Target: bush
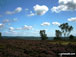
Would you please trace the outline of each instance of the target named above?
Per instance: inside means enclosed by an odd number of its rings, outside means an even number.
[[[69,40],[74,40],[74,36],[72,35],[70,35],[69,38]]]

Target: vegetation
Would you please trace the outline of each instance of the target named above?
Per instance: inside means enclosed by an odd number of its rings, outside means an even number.
[[[55,33],[56,37],[54,37],[54,40],[62,40],[62,37],[61,39],[62,35],[65,37],[69,37],[69,41],[70,40],[73,40],[75,38],[73,37],[75,36],[71,35],[70,34],[73,29],[73,27],[69,25],[67,24],[69,23],[64,23],[59,26],[59,27],[61,30],[62,31],[58,30],[55,31],[56,35]],[[69,36],[69,35],[70,35],[71,36]],[[64,40],[65,40],[65,39],[64,38]]]
[[[70,35],[69,38],[69,40],[74,40],[74,36],[72,35]]]
[[[68,23],[64,23],[60,25],[59,28],[61,29],[62,33],[63,35],[64,33],[64,37],[70,36],[69,35],[70,33],[73,29],[73,27],[68,25]]]
[[[62,36],[62,35],[61,31],[57,30],[56,31],[56,36],[57,38]]]
[[[1,31],[0,33],[0,40],[1,38]]]
[[[45,30],[40,30],[41,41],[42,40],[47,40],[48,38],[46,34],[45,35]]]
[[[76,52],[76,42],[64,41],[52,41],[46,40],[42,41],[38,40],[40,41],[36,40],[9,40],[11,39],[7,40],[2,40],[4,39],[0,40],[0,57],[57,57],[59,51],[60,52]],[[59,44],[60,43],[62,44]]]
[[[55,35],[57,36],[53,39],[56,40],[61,40],[62,35],[61,31],[57,30],[55,32],[57,33]]]

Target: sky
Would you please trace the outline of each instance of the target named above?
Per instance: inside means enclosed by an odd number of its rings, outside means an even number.
[[[46,32],[47,36],[51,37],[55,36],[55,30],[60,30],[59,25],[67,22],[68,24],[69,22],[69,25],[73,26],[74,29],[73,30],[71,33],[72,34],[75,36],[76,36],[76,0],[0,0],[0,31],[2,34],[2,36],[40,36],[39,33],[40,30],[46,30]]]

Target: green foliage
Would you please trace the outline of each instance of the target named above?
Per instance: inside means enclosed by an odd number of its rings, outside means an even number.
[[[74,40],[74,36],[72,35],[70,35],[69,38],[69,40]]]
[[[59,26],[59,27],[61,30],[64,36],[64,37],[69,36],[70,33],[73,29],[73,27],[68,25],[68,23],[64,23]]]
[[[45,35],[45,30],[40,30],[40,35],[42,40],[47,40],[48,38],[46,34]]]

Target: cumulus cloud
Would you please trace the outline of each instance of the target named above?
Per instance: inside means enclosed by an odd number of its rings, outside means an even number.
[[[9,27],[9,31],[14,31],[16,29],[13,27]]]
[[[15,22],[19,19],[16,18],[12,18],[14,19],[5,19],[1,22],[3,23],[6,23]]]
[[[6,14],[11,15],[16,13],[11,11],[6,11]]]
[[[76,17],[72,18],[69,18],[68,21],[76,22]]]
[[[29,12],[31,13],[26,16],[34,16],[36,14],[31,11]]]
[[[59,5],[58,6],[54,6],[51,10],[53,11],[51,12],[55,12],[58,13],[62,11],[76,11],[76,0],[60,0],[58,1]]]
[[[22,30],[22,28],[16,28],[16,30]]]
[[[0,24],[0,28],[2,28],[4,25],[5,24]]]
[[[35,12],[36,12],[37,15],[43,15],[49,10],[47,6],[45,5],[40,6],[42,5],[36,5],[33,7]]]
[[[14,29],[17,30],[30,30],[34,28],[31,26],[25,25],[22,27]]]
[[[48,22],[44,22],[40,25],[43,26],[50,26],[50,23]]]
[[[1,22],[6,23],[10,22],[10,20],[9,19],[5,19]]]
[[[61,24],[58,22],[52,22],[53,25],[55,25],[59,26]]]
[[[24,25],[23,29],[29,30],[34,28],[32,26]]]
[[[53,11],[51,12],[55,12],[58,13],[62,11],[66,11],[67,7],[63,5],[59,5],[58,7],[54,6],[51,10]]]
[[[14,12],[17,13],[21,12],[22,10],[22,8],[21,7],[17,7]]]
[[[22,8],[21,7],[17,7],[14,11],[6,11],[6,14],[10,15],[18,13],[22,11]]]

